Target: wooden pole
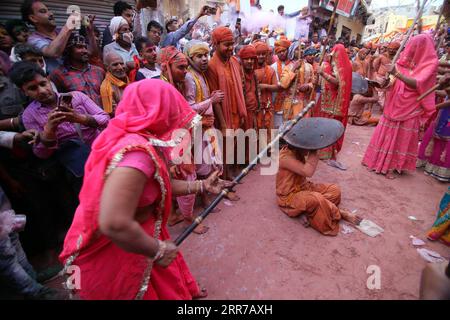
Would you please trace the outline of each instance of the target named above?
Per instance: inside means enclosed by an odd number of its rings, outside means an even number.
[[[333,11],[328,28],[326,42],[322,50],[319,62],[319,67],[321,66],[324,60],[325,55],[326,51],[326,46],[328,43],[332,26],[334,25],[335,15],[336,17],[336,11],[338,6],[339,0],[335,0],[334,2],[334,6]],[[313,87],[310,94],[310,99],[311,101],[313,97],[317,86],[319,82],[319,78],[318,76],[315,82],[314,81]]]
[[[287,126],[283,131],[279,132],[277,136],[253,159],[247,167],[243,169],[239,175],[233,180],[233,186],[237,185],[257,164],[261,159],[262,157],[266,155],[268,150],[269,150],[284,136],[291,130],[298,121],[300,121],[315,104],[312,100],[292,121],[287,122]],[[183,233],[176,238],[175,243],[178,247],[193,231],[211,212],[229,192],[231,192],[233,187],[222,190],[222,191],[212,202],[194,221],[190,226],[183,231]]]
[[[411,36],[414,30],[414,28],[416,24],[421,17],[425,6],[428,0],[424,0],[413,22],[408,31],[406,36],[403,40],[399,49],[394,57],[391,64],[395,65],[399,57],[407,42]],[[386,74],[386,79],[388,79],[390,74]]]

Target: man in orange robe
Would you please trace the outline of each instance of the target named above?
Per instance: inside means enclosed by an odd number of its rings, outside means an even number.
[[[243,90],[240,64],[237,58],[233,56],[233,50],[234,40],[232,31],[226,27],[217,27],[212,33],[212,42],[215,48],[214,54],[210,61],[206,76],[210,87],[210,91],[221,90],[224,94],[224,98],[222,102],[213,106],[215,117],[217,120],[217,126],[224,134],[226,129],[235,129],[243,128],[247,115]],[[230,170],[237,170],[236,161],[234,166],[224,165],[224,173],[226,178],[232,178]],[[222,153],[226,156],[226,151]]]
[[[272,91],[278,91],[279,88],[275,70],[267,65],[267,56],[269,56],[271,52],[270,48],[265,42],[259,41],[254,44],[257,55],[257,60],[258,64],[257,66],[256,75],[259,87],[260,99],[260,110],[257,115],[257,119],[258,129],[267,129],[268,141],[270,141],[271,131],[273,127],[273,112],[274,110],[272,96]]]
[[[368,77],[369,67],[368,69],[368,64],[366,60],[368,53],[367,49],[363,48],[358,52],[358,53],[356,58],[352,65],[353,70],[351,71],[359,73],[362,77]]]
[[[233,56],[233,49],[234,41],[232,31],[226,27],[217,27],[212,34],[212,41],[216,51],[210,61],[207,73],[206,74],[211,91],[221,90],[225,96],[223,102],[214,106],[215,115],[218,121],[218,126],[221,130],[230,129],[237,129],[242,127],[247,114],[245,106],[245,101],[243,93],[242,80],[240,68],[240,64],[237,58]]]
[[[400,42],[392,42],[387,46],[387,50],[385,53],[380,55],[377,59],[375,59],[373,64],[374,70],[374,79],[379,81],[385,78],[388,68],[392,60],[400,47]],[[376,89],[379,98],[378,103],[383,110],[384,105],[386,93],[384,89]]]
[[[241,48],[238,54],[241,61],[243,77],[243,88],[247,114],[246,125],[246,129],[257,129],[256,121],[256,117],[259,107],[259,103],[257,95],[257,83],[255,71],[256,67],[256,62],[257,56],[255,47],[252,45],[246,45]]]
[[[286,66],[290,64],[290,62],[288,59],[288,50],[291,44],[290,40],[284,39],[275,42],[275,52],[278,57],[278,61],[271,66],[276,73],[277,81],[280,81],[282,74],[283,70]],[[279,112],[282,111],[283,104],[286,97],[288,96],[289,92],[288,90],[282,90],[277,93],[275,100],[275,112]]]

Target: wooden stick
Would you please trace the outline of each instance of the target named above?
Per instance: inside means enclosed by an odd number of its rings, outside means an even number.
[[[426,97],[439,88],[440,84],[437,84],[425,92],[420,96],[416,99],[416,102],[420,102],[421,101]]]
[[[438,19],[433,35],[433,39],[435,39],[436,36],[439,31],[441,23],[441,19],[443,14],[443,12],[445,5],[446,0],[443,0],[442,6],[440,11]],[[439,41],[436,41],[436,49],[440,48],[439,47]]]
[[[326,46],[328,44],[328,40],[330,35],[331,29],[334,23],[336,12],[339,2],[339,0],[335,0],[334,3],[334,7],[333,11],[328,28],[326,45],[323,46],[319,62],[319,67],[321,67],[322,63],[323,63],[326,51]],[[319,77],[317,77],[317,78],[313,85],[310,96],[311,101],[313,97],[317,86],[319,82]]]
[[[421,17],[425,6],[427,2],[427,0],[424,0],[422,5],[419,10],[416,17],[415,18],[413,23],[410,27],[405,38],[402,42],[400,47],[393,59],[392,62],[393,66],[396,63],[400,55],[406,44],[413,32],[416,24]],[[389,76],[389,74],[387,74],[387,79]]]
[[[263,156],[265,156],[268,150],[270,150],[275,144],[277,142],[292,129],[294,125],[299,122],[316,103],[312,101],[291,121],[289,121],[286,127],[283,131],[279,132],[277,136],[253,159],[247,167],[243,169],[239,175],[233,180],[233,186],[237,185],[257,164]],[[179,235],[175,241],[175,245],[179,246],[193,231],[211,212],[229,192],[231,192],[233,187],[222,190],[222,191],[212,202],[194,221],[189,227],[185,229],[181,235]]]

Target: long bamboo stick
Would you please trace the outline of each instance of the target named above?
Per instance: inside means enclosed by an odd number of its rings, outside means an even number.
[[[320,58],[319,63],[319,67],[321,66],[324,60],[325,55],[326,51],[326,46],[328,43],[332,26],[334,25],[335,15],[336,17],[336,12],[339,2],[339,0],[335,0],[334,2],[334,6],[332,16],[331,16],[327,32],[327,39],[326,43],[323,47]],[[316,81],[314,81],[312,90],[311,91],[310,95],[310,99],[311,101],[313,97],[316,90],[316,88],[319,82],[319,77],[317,77]]]
[[[178,247],[193,231],[211,212],[220,202],[228,193],[232,191],[232,188],[238,184],[257,164],[266,153],[286,134],[287,134],[298,121],[303,118],[306,113],[315,105],[315,101],[311,101],[292,121],[289,121],[286,127],[283,131],[279,132],[277,136],[253,159],[247,167],[243,169],[239,175],[233,180],[233,187],[230,188],[225,189],[219,194],[216,197],[212,202],[194,221],[189,227],[185,229],[181,235],[175,240],[175,243]]]

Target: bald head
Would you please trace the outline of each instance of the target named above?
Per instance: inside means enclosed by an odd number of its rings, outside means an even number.
[[[117,53],[113,51],[110,51],[105,55],[103,60],[105,65],[108,66],[113,62],[117,60],[121,60],[123,63],[123,58]]]
[[[122,57],[118,54],[115,52],[108,52],[104,57],[104,63],[107,69],[107,71],[111,73],[112,75],[121,80],[126,80],[127,76],[126,71],[126,67]]]

